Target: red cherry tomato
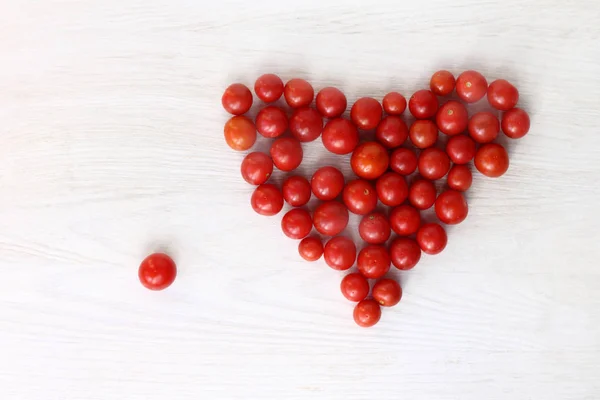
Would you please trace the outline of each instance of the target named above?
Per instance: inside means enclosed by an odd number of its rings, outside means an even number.
[[[437,216],[441,222],[451,225],[461,223],[468,216],[468,206],[466,200],[460,192],[452,190],[448,190],[441,193],[438,197],[435,203],[435,211]]]
[[[424,179],[420,179],[414,182],[413,182],[409,189],[409,200],[411,204],[415,207],[420,210],[424,210],[430,208],[434,204],[436,197],[436,189],[434,184],[430,181]]]
[[[390,229],[390,225],[387,218],[384,214],[377,212],[373,212],[363,217],[358,228],[360,236],[364,241],[370,244],[384,244],[389,238],[391,233]]]
[[[445,70],[441,70],[434,73],[430,81],[430,88],[433,93],[439,96],[446,96],[450,94],[454,89],[456,81],[452,73]]]
[[[234,83],[226,89],[222,97],[222,104],[225,110],[230,113],[236,115],[240,115],[246,113],[251,108],[253,101],[252,93],[248,87],[240,83]]]
[[[319,200],[333,200],[341,193],[344,187],[344,176],[339,170],[331,166],[326,166],[317,170],[312,176],[311,183],[312,191]]]
[[[402,290],[399,284],[395,281],[391,279],[381,279],[373,285],[372,295],[374,299],[382,306],[386,307],[390,307],[394,306],[400,302],[402,295]]]
[[[459,97],[464,101],[468,103],[474,103],[481,99],[486,95],[487,89],[487,81],[480,73],[472,70],[468,70],[459,75],[456,81],[456,90]]]
[[[251,199],[251,204],[254,211],[261,215],[272,216],[280,212],[283,206],[283,196],[277,187],[272,184],[266,183],[257,187],[253,193]]]
[[[288,129],[288,121],[287,116],[281,108],[274,106],[266,106],[258,112],[256,119],[256,128],[261,135],[268,138],[274,138],[282,135]]]
[[[339,89],[332,87],[326,87],[319,91],[316,98],[316,106],[318,111],[326,118],[336,118],[342,115],[346,109],[347,105],[347,101],[345,96]]]
[[[407,238],[397,238],[390,244],[390,257],[393,264],[398,270],[410,270],[418,263],[421,257],[421,249],[415,240]]]
[[[492,82],[487,89],[487,98],[490,105],[495,108],[502,111],[508,111],[516,106],[519,98],[518,90],[509,82],[503,79],[499,79]]]
[[[388,172],[377,179],[376,185],[376,189],[379,200],[385,205],[390,206],[396,206],[404,202],[408,195],[408,186],[404,178],[400,175],[394,172]]]
[[[328,241],[325,245],[324,250],[324,258],[327,264],[332,268],[336,270],[346,270],[352,267],[356,259],[356,247],[354,243],[350,238],[343,236],[336,236]]]
[[[359,302],[356,306],[353,313],[353,317],[356,324],[360,326],[365,328],[373,326],[380,320],[381,316],[381,310],[379,304],[374,300],[370,299],[366,299]]]
[[[393,171],[405,176],[411,174],[415,171],[417,167],[418,161],[417,157],[414,151],[407,148],[398,148],[393,151],[390,158],[390,167]]]
[[[509,157],[507,152],[501,144],[492,143],[488,143],[479,148],[476,154],[474,163],[477,170],[487,177],[492,177],[494,178],[502,176],[508,169],[509,165]]]
[[[461,133],[467,129],[469,119],[466,107],[462,104],[454,100],[450,100],[441,106],[436,115],[436,122],[439,130],[448,135],[456,135]]]
[[[148,289],[157,291],[162,290],[170,286],[175,280],[177,272],[175,263],[168,255],[161,253],[154,253],[145,258],[139,267],[138,274],[139,279],[143,286]]]
[[[474,141],[469,137],[465,135],[457,135],[450,138],[447,143],[446,148],[446,152],[451,160],[456,164],[466,164],[474,158],[476,150],[476,145]]]
[[[359,141],[359,134],[357,128],[348,120],[341,118],[338,118],[328,121],[323,130],[322,137],[323,146],[332,153],[341,155],[350,153],[355,149]]]
[[[433,117],[436,113],[438,109],[438,102],[437,98],[434,93],[428,90],[419,90],[412,95],[410,99],[408,104],[410,112],[415,118],[420,119],[427,119]]]
[[[292,239],[302,239],[309,235],[309,234],[312,229],[312,219],[309,212],[307,210],[300,208],[294,208],[286,213],[282,219],[281,226],[283,231],[286,236]]]
[[[283,93],[284,89],[283,81],[276,75],[272,74],[264,74],[256,80],[254,88],[255,92],[259,98],[263,101],[268,103],[273,102],[279,99]]]
[[[290,118],[289,125],[291,133],[301,142],[309,142],[315,140],[320,136],[323,129],[323,120],[319,113],[314,109],[306,107],[296,109]]]
[[[313,216],[314,227],[321,234],[329,236],[334,236],[342,232],[347,226],[349,218],[348,211],[344,205],[336,201],[328,201],[318,205],[315,210]]]
[[[431,180],[436,180],[441,178],[446,175],[450,168],[450,160],[447,154],[443,151],[437,148],[429,148],[422,151],[419,157],[418,163],[419,173],[425,178]]]
[[[387,170],[389,163],[389,156],[387,150],[380,144],[376,142],[366,142],[359,145],[352,154],[351,161],[351,165],[352,169],[356,175],[364,179],[372,180],[376,179],[380,176]]]
[[[386,248],[381,245],[369,245],[360,250],[357,260],[357,266],[360,273],[367,279],[378,279],[385,275],[390,270],[390,257]]]
[[[271,146],[270,153],[274,163],[277,168],[283,171],[291,171],[297,168],[301,164],[303,157],[303,151],[300,143],[297,139],[288,137],[283,137],[275,140]]]
[[[408,136],[408,128],[405,122],[400,117],[394,116],[387,116],[378,124],[376,132],[376,139],[387,148],[392,149],[398,147],[404,143]]]
[[[369,293],[370,288],[367,280],[359,273],[352,273],[345,276],[342,280],[340,286],[341,291],[344,297],[350,301],[357,302],[361,301],[365,299]]]
[[[443,227],[436,223],[427,223],[422,226],[417,233],[417,242],[424,253],[432,255],[438,254],[446,247],[447,241],[447,236]]]
[[[312,262],[313,261],[317,261],[322,255],[324,251],[323,245],[320,239],[314,236],[310,236],[305,238],[300,241],[298,249],[300,255],[304,260]]]
[[[226,142],[231,149],[238,151],[242,151],[250,149],[255,143],[257,135],[255,125],[249,118],[239,115],[241,116],[235,116],[228,120],[224,128],[224,134]]]
[[[416,120],[411,126],[409,132],[409,136],[411,141],[415,147],[422,149],[427,148],[433,146],[437,142],[438,136],[438,128],[435,123],[429,120]]]
[[[382,103],[384,111],[389,115],[400,115],[405,111],[407,104],[405,97],[401,94],[397,92],[390,92],[384,96]]]
[[[448,185],[451,189],[459,191],[467,191],[470,187],[472,183],[472,174],[469,167],[465,165],[454,165],[449,171],[447,179]]]
[[[244,180],[248,183],[254,185],[259,185],[265,183],[271,175],[273,170],[273,163],[271,157],[261,152],[252,152],[245,157],[241,165],[241,173]]]
[[[390,214],[390,224],[393,231],[402,236],[408,236],[417,232],[421,224],[420,212],[415,208],[409,205],[401,205],[393,208]]]
[[[287,203],[294,207],[299,207],[307,204],[310,199],[311,195],[311,186],[307,179],[301,176],[290,176],[283,182],[282,189],[283,197]]]
[[[490,142],[496,139],[500,130],[500,123],[497,117],[490,112],[478,112],[471,117],[468,124],[468,128],[469,134],[476,142],[481,144]]]
[[[503,114],[501,126],[502,126],[502,130],[508,138],[516,139],[520,138],[526,135],[530,128],[530,120],[528,114],[523,110],[519,108],[513,108]]]
[[[293,108],[297,108],[307,106],[311,103],[314,97],[314,90],[310,83],[303,79],[294,78],[287,82],[284,88],[284,97],[288,105]]]
[[[344,187],[343,194],[343,200],[348,210],[355,214],[364,215],[369,213],[374,210],[377,204],[377,196],[375,188],[367,180],[358,179],[350,182]]]
[[[383,111],[382,112],[382,107],[376,99],[368,97],[364,97],[357,100],[351,108],[351,121],[359,128],[365,130],[375,129],[381,120]]]

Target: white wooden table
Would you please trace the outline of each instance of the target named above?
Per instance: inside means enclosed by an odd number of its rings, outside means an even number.
[[[10,400],[141,399],[262,399],[562,400],[600,399],[600,212],[600,111],[600,10],[596,0],[414,1],[356,1],[132,0],[64,1],[0,0],[0,343],[0,398]],[[385,310],[381,322],[373,329],[359,329],[352,320],[352,305],[338,293],[341,275],[320,261],[312,265],[299,259],[295,243],[281,234],[278,217],[258,217],[249,206],[250,187],[239,176],[242,155],[226,148],[221,129],[227,117],[220,104],[221,91],[234,80],[250,84],[264,72],[309,79],[316,88],[337,85],[353,100],[365,94],[381,98],[391,88],[407,94],[426,86],[431,73],[443,67],[457,73],[468,68],[480,70],[490,79],[505,77],[519,86],[522,106],[532,114],[531,134],[510,146],[511,168],[497,181],[476,176],[468,198],[471,213],[464,223],[449,230],[449,246],[441,255],[424,257],[415,270],[399,275],[405,294],[398,308]],[[156,249],[171,252],[179,266],[179,277],[170,289],[157,293],[145,290],[136,279],[140,259]],[[319,141],[306,146],[303,173],[329,163],[348,169],[347,158],[327,155]]]

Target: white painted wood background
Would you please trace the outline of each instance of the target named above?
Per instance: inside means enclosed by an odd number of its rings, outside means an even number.
[[[561,400],[600,399],[600,186],[600,8],[596,0],[400,1],[90,0],[0,0],[0,398],[9,400],[142,399],[261,399]],[[338,293],[341,274],[320,263],[300,262],[295,243],[281,234],[278,217],[258,217],[248,205],[252,188],[241,180],[238,168],[243,155],[226,148],[221,129],[227,117],[219,102],[224,88],[234,80],[250,84],[264,72],[309,79],[317,89],[331,84],[343,89],[351,101],[366,94],[380,98],[391,88],[408,95],[427,84],[430,74],[441,67],[457,73],[467,68],[479,69],[490,79],[504,77],[516,83],[533,122],[529,136],[510,144],[511,168],[505,176],[495,181],[477,176],[468,197],[470,213],[466,222],[449,230],[449,246],[440,256],[425,257],[415,270],[399,275],[405,294],[400,306],[384,311],[380,325],[362,330],[352,322],[352,305]],[[137,280],[137,268],[144,255],[160,249],[171,252],[179,265],[179,277],[173,286],[160,294],[144,290]],[[326,155],[319,140],[305,147],[304,173],[329,162],[347,168],[347,158]]]

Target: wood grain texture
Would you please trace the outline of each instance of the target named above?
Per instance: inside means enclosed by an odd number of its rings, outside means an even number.
[[[600,87],[600,13],[596,0],[419,1],[415,2],[184,0],[22,1],[0,0],[0,367],[1,398],[10,400],[139,399],[342,399],[489,400],[512,399],[579,400],[600,398],[600,280],[599,259]],[[490,181],[477,176],[469,196],[470,216],[461,226],[451,228],[448,250],[436,257],[425,257],[414,271],[397,275],[405,288],[401,306],[386,311],[376,329],[358,329],[351,320],[352,305],[342,299],[338,288],[341,275],[319,263],[300,262],[295,243],[281,235],[278,217],[260,218],[248,207],[251,189],[238,175],[242,155],[227,149],[221,130],[227,116],[219,104],[222,91],[230,81],[251,82],[264,71],[309,79],[317,88],[333,84],[347,92],[350,102],[362,95],[381,96],[391,88],[407,94],[426,85],[433,70],[479,69],[490,79],[504,77],[518,84],[522,104],[532,115],[532,131],[525,139],[510,144],[511,168],[503,178]],[[151,294],[137,282],[137,265],[149,251],[167,249],[177,260],[180,274],[172,289]],[[349,172],[346,158],[327,155],[319,142],[306,145],[302,173],[331,162]]]

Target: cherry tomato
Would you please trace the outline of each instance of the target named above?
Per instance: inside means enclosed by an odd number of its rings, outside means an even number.
[[[231,149],[238,151],[242,151],[250,149],[255,143],[257,135],[255,125],[249,118],[239,115],[241,116],[235,116],[228,120],[224,128],[224,134],[226,142]]]
[[[341,282],[340,287],[342,293],[344,297],[350,301],[357,302],[361,301],[365,299],[369,293],[370,288],[367,280],[359,273],[350,273],[343,278]]]
[[[442,178],[450,170],[450,160],[447,154],[443,151],[437,148],[429,148],[422,151],[419,157],[418,163],[419,173],[425,178],[431,180],[436,180]]]
[[[274,138],[282,135],[288,129],[288,121],[287,116],[281,108],[270,105],[272,106],[267,106],[260,110],[256,118],[256,128],[261,135],[268,138]]]
[[[354,309],[353,316],[355,322],[358,325],[365,328],[373,326],[380,320],[381,316],[381,310],[379,304],[375,300],[371,299],[364,299],[358,303]]]
[[[366,215],[362,218],[358,228],[360,236],[364,241],[370,244],[384,244],[389,238],[391,233],[390,226],[387,217],[383,214],[378,212],[374,212]]]
[[[474,163],[477,170],[487,177],[499,177],[507,171],[509,166],[509,157],[507,152],[501,144],[492,143],[488,143],[479,148],[476,154]]]
[[[283,171],[291,171],[297,168],[301,164],[303,157],[303,151],[300,143],[297,139],[288,137],[283,137],[275,140],[271,146],[270,152],[274,165],[279,169]]]
[[[323,130],[322,137],[323,146],[332,153],[341,155],[350,153],[355,149],[359,141],[359,134],[357,128],[348,120],[341,118],[336,118],[327,122]]]
[[[454,165],[450,170],[448,174],[447,179],[448,185],[451,189],[459,191],[467,191],[470,187],[472,183],[472,174],[469,167],[465,165]]]
[[[447,143],[446,148],[446,152],[453,163],[457,164],[466,164],[474,158],[476,150],[476,145],[474,141],[469,136],[463,135],[457,135],[450,138]]]
[[[314,97],[314,90],[310,83],[303,79],[294,78],[287,82],[284,88],[284,97],[288,105],[293,108],[297,108],[307,106],[311,103]]]
[[[384,111],[389,115],[400,115],[405,111],[407,104],[405,97],[401,94],[397,92],[390,92],[384,96],[382,103]]]
[[[391,243],[389,251],[390,251],[390,257],[393,264],[398,270],[410,270],[418,263],[421,257],[421,249],[415,240],[408,238],[397,238]]]
[[[359,145],[352,154],[351,161],[351,165],[352,169],[356,175],[362,178],[370,180],[376,179],[380,176],[387,170],[389,163],[389,156],[387,150],[382,145],[377,142],[366,142]]]
[[[271,175],[273,170],[273,163],[271,157],[261,152],[252,152],[245,157],[241,165],[241,173],[244,180],[248,183],[254,185],[259,185],[265,183]]]
[[[392,279],[384,278],[375,283],[373,287],[372,294],[373,298],[382,306],[386,307],[390,307],[394,306],[399,303],[402,296],[402,290],[400,286],[397,282]]]
[[[251,199],[251,204],[254,211],[261,215],[272,216],[280,212],[283,206],[283,196],[279,189],[274,184],[265,183],[257,187],[253,193]]]
[[[430,81],[430,88],[433,93],[439,96],[445,96],[449,95],[453,91],[455,87],[456,81],[452,73],[445,70],[441,70],[434,73]]]
[[[351,108],[351,121],[359,128],[365,130],[375,129],[381,120],[383,111],[382,112],[382,107],[376,99],[368,97],[364,97],[357,100]]]
[[[415,207],[420,210],[424,210],[430,208],[434,204],[436,197],[436,189],[434,184],[430,181],[424,179],[420,179],[414,182],[413,182],[409,189],[409,195],[408,197],[411,204]]]
[[[411,174],[415,171],[417,167],[418,161],[417,157],[414,151],[407,148],[398,148],[393,151],[390,158],[390,167],[393,171],[405,176]]]
[[[377,179],[376,185],[376,189],[379,200],[385,205],[390,206],[396,206],[404,202],[408,195],[408,186],[404,178],[400,175],[394,172],[388,172]]]
[[[282,219],[281,226],[283,231],[286,236],[292,239],[302,239],[309,235],[309,234],[312,229],[312,219],[309,212],[307,210],[300,208],[294,208],[287,212]]]
[[[382,245],[368,245],[359,252],[357,260],[357,266],[360,273],[367,279],[378,279],[385,275],[390,270],[390,257],[386,248]]]
[[[289,126],[291,133],[301,142],[309,142],[315,140],[320,136],[323,129],[323,121],[321,115],[315,110],[308,107],[303,107],[295,110],[290,119]]]
[[[528,114],[523,110],[519,108],[513,108],[503,114],[501,123],[502,129],[506,136],[513,139],[517,139],[522,137],[526,135],[530,128],[530,120]]]
[[[324,258],[327,265],[336,270],[346,270],[352,267],[356,259],[356,247],[354,243],[350,238],[343,236],[336,236],[328,241],[325,245],[324,250]]]
[[[474,103],[481,99],[486,95],[487,89],[487,82],[483,75],[478,72],[472,70],[468,70],[459,75],[456,81],[456,91],[459,97],[464,101],[468,103]]]
[[[284,87],[283,82],[277,75],[271,74],[264,74],[256,80],[254,88],[255,92],[259,98],[263,101],[268,103],[276,101],[280,98],[284,91]]]
[[[234,83],[226,89],[222,97],[222,105],[226,111],[234,115],[240,115],[246,113],[251,108],[253,101],[252,93],[248,87],[240,83]]]
[[[326,166],[317,170],[313,175],[311,181],[311,185],[312,191],[319,200],[333,200],[341,193],[344,187],[344,176],[339,170],[331,166]]]
[[[311,186],[307,179],[301,176],[290,176],[283,181],[282,189],[283,197],[287,203],[294,207],[299,207],[307,204],[310,199],[311,195]]]
[[[412,95],[410,99],[408,104],[410,112],[415,118],[420,119],[427,119],[433,117],[436,113],[438,109],[438,102],[437,98],[434,93],[428,90],[419,90]]]
[[[342,115],[346,109],[347,105],[347,101],[345,96],[339,89],[332,87],[326,87],[319,91],[316,98],[316,106],[318,111],[326,118],[336,118]]]
[[[401,205],[393,208],[390,214],[390,224],[393,231],[402,236],[408,236],[417,232],[421,224],[420,212],[415,208],[409,205]]]
[[[378,124],[376,132],[376,139],[387,148],[392,149],[398,147],[404,143],[408,136],[408,128],[405,122],[400,117],[394,116],[387,116]]]
[[[422,226],[417,233],[417,241],[422,251],[427,254],[434,255],[439,253],[446,247],[447,241],[447,236],[443,227],[436,223],[427,223]]]
[[[329,236],[335,236],[344,230],[348,223],[349,218],[348,211],[344,205],[337,201],[327,201],[318,205],[315,210],[313,216],[313,221],[315,229],[320,233]]]
[[[454,100],[450,100],[441,106],[436,115],[436,122],[439,130],[448,135],[456,135],[463,132],[467,129],[469,119],[466,107],[462,104]]]
[[[429,120],[415,120],[411,126],[409,132],[409,136],[411,141],[415,147],[422,149],[427,148],[433,146],[437,142],[438,136],[438,128],[435,123]]]
[[[476,142],[481,144],[490,142],[496,139],[500,130],[500,123],[497,117],[490,112],[478,112],[471,117],[468,124],[468,130],[470,135]]]
[[[315,261],[319,259],[322,255],[324,251],[323,245],[320,239],[314,236],[310,236],[305,238],[300,241],[298,249],[301,257],[307,261]]]
[[[138,274],[139,279],[143,286],[148,289],[157,291],[162,290],[170,286],[175,280],[177,272],[175,263],[168,255],[161,253],[155,253],[148,256],[144,259],[139,267]]]
[[[448,190],[441,193],[438,197],[435,203],[435,211],[437,216],[440,220],[442,222],[449,225],[458,224],[466,218],[468,214],[468,206],[466,200],[460,192],[452,190]]]
[[[502,111],[508,111],[516,106],[519,98],[518,90],[509,82],[503,79],[499,79],[492,82],[487,89],[487,98],[490,105],[495,108]]]
[[[355,214],[364,215],[369,213],[374,210],[377,204],[377,196],[375,188],[367,180],[358,179],[350,182],[343,188],[343,200],[348,210]]]

